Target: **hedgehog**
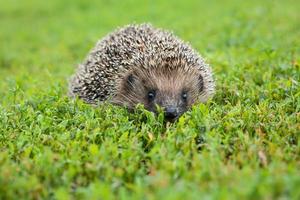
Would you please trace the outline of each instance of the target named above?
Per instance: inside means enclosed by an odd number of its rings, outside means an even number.
[[[146,110],[156,113],[160,110],[163,110],[166,121],[174,121],[195,104],[201,102],[205,102],[214,94],[215,86],[210,66],[206,62],[190,45],[177,37],[172,32],[157,28],[149,24],[135,24],[119,28],[98,41],[96,45],[89,53],[83,63],[78,66],[77,71],[70,79],[69,84],[69,95],[74,98],[79,98],[88,104],[98,105],[102,102],[107,101],[113,104],[126,107],[130,110],[134,110],[138,104],[142,104]]]

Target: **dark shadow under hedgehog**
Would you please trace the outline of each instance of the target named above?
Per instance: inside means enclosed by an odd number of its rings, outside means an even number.
[[[174,121],[194,104],[198,102],[205,102],[214,94],[214,82],[211,70],[209,66],[199,54],[188,44],[184,42],[170,32],[155,28],[149,24],[143,24],[141,25],[130,25],[112,32],[98,42],[88,55],[86,59],[78,68],[76,74],[72,76],[69,85],[69,95],[73,97],[77,96],[86,102],[92,104],[98,104],[106,100],[118,105],[124,106],[130,109],[134,109],[137,104],[143,104],[146,109],[155,113],[159,105],[164,111],[166,120],[170,121]]]

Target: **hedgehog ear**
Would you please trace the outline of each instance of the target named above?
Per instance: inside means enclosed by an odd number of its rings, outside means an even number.
[[[204,87],[204,83],[203,78],[201,74],[199,74],[198,77],[198,85],[200,94],[202,92],[203,92]]]
[[[132,86],[134,84],[135,80],[134,76],[132,75],[134,74],[129,74],[126,78],[126,82],[128,86]]]

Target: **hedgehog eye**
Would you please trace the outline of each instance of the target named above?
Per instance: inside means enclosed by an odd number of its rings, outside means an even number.
[[[183,91],[181,95],[182,99],[185,101],[186,101],[188,96],[187,93],[188,92]]]
[[[156,92],[153,90],[152,90],[148,92],[148,99],[149,101],[153,101],[156,95]]]

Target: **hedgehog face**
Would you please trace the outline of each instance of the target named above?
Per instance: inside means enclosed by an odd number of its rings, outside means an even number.
[[[173,68],[159,68],[155,69],[140,69],[130,72],[123,78],[118,91],[113,102],[120,104],[132,109],[138,104],[143,104],[146,109],[156,114],[158,107],[162,108],[165,114],[165,119],[172,122],[176,120],[194,104],[198,101],[200,95],[203,90],[203,81],[202,77],[196,69],[194,70],[185,71],[181,68],[171,69]]]

